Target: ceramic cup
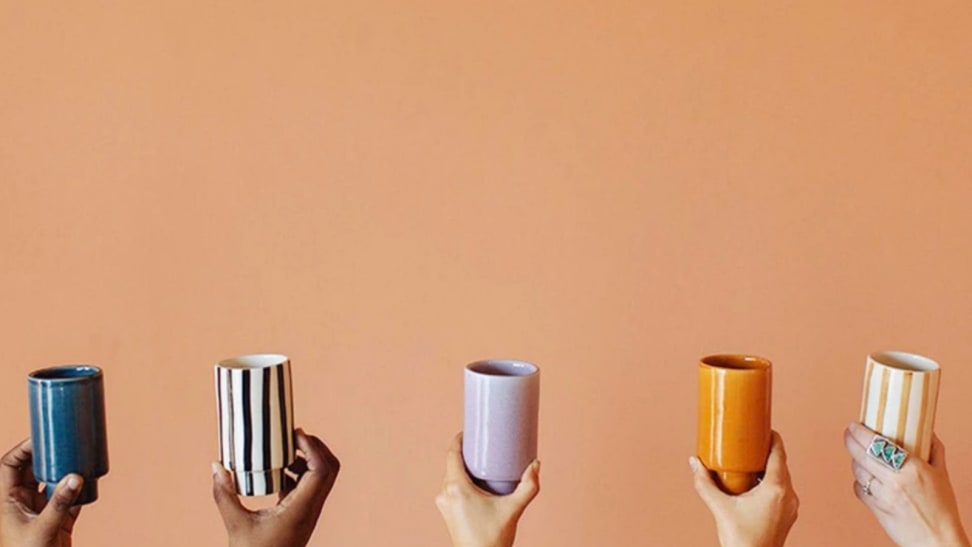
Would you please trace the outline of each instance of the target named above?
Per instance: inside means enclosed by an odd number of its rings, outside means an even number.
[[[285,471],[295,460],[292,389],[290,360],[285,356],[277,354],[253,354],[222,360],[215,367],[215,379],[219,426],[220,460],[223,466],[233,473],[237,492],[245,496],[261,496],[280,492],[286,479]]]
[[[70,473],[77,473],[84,478],[83,488],[74,504],[81,505],[92,503],[98,499],[98,479],[109,472],[106,430],[103,373],[98,367],[87,365],[68,365],[37,370],[28,375],[28,383],[33,453],[33,472],[38,482],[46,486],[45,491],[48,498],[52,496],[58,482]]]
[[[926,461],[929,459],[936,410],[940,376],[940,365],[932,359],[919,355],[895,351],[871,353],[867,358],[860,420],[866,426]]]
[[[540,372],[537,366],[527,362],[512,360],[484,360],[467,365],[465,369],[465,403],[463,441],[463,456],[467,470],[478,486],[494,494],[507,495],[515,490],[524,471],[537,457]]]
[[[713,355],[701,359],[698,369],[699,379],[699,405],[697,446],[698,456],[706,467],[715,474],[720,487],[726,492],[734,495],[743,493],[755,486],[765,470],[772,439],[771,424],[771,362],[764,358],[746,355]]]

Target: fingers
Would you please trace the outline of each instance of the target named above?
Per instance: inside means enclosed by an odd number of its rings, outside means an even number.
[[[787,484],[790,479],[787,464],[787,457],[782,437],[775,431],[773,431],[770,452],[768,458],[764,479],[781,484]]]
[[[296,486],[308,469],[306,460],[302,457],[298,456],[293,463],[286,470],[282,487],[278,495],[278,500],[282,501]]]
[[[327,473],[336,475],[339,470],[340,464],[338,460],[330,450],[319,438],[312,435],[308,435],[301,429],[296,429],[296,435],[297,447],[305,454],[306,458],[308,472],[319,474]]]
[[[875,433],[869,429],[858,423],[855,422],[850,424],[844,433],[844,440],[845,446],[854,461],[860,465],[868,472],[872,475],[877,477],[885,483],[891,480],[894,473],[891,469],[878,462],[875,458],[867,454],[867,447],[870,445]]]
[[[930,452],[929,463],[932,467],[939,468],[945,468],[945,447],[941,440],[937,434],[933,434]]]
[[[291,494],[281,501],[278,507],[281,511],[292,505],[313,507],[316,511],[320,510],[332,488],[340,469],[340,462],[323,442],[319,438],[307,434],[299,428],[296,432],[297,447],[305,454],[307,470],[302,476]]]
[[[72,511],[74,503],[80,493],[84,479],[78,474],[69,474],[58,483],[52,496],[36,521],[39,527],[47,533],[54,534],[73,519],[77,515],[77,511]]]
[[[288,471],[295,475],[299,479],[305,473],[308,471],[308,463],[306,459],[298,456],[292,465],[288,467]]]
[[[444,484],[457,484],[465,486],[473,486],[472,480],[467,473],[462,453],[462,441],[463,435],[460,431],[453,439],[447,451],[446,460],[446,474],[444,480]]]
[[[31,469],[32,461],[32,441],[28,437],[4,455],[0,461],[0,492],[8,492],[13,488],[21,486],[36,486]]]
[[[864,486],[855,481],[853,484],[853,489],[856,497],[874,513],[886,513],[884,502],[872,492],[869,496],[864,490]],[[872,484],[872,491],[873,489],[873,482]]]
[[[213,497],[227,530],[233,530],[247,522],[252,513],[242,504],[236,492],[230,472],[217,462],[212,462],[213,480]]]
[[[852,461],[852,471],[855,481],[863,487],[869,486],[869,491],[873,497],[883,497],[885,493],[885,486],[878,478],[873,475],[862,466],[856,462]]]
[[[540,468],[540,464],[539,460],[534,460],[524,471],[515,491],[509,497],[519,506],[521,511],[537,496],[540,490],[539,474]]]
[[[702,463],[698,457],[693,456],[689,458],[689,465],[693,472],[693,482],[695,490],[704,503],[708,506],[711,512],[726,496],[715,483],[710,473]]]

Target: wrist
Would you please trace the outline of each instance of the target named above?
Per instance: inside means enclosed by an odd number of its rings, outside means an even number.
[[[455,547],[513,547],[513,543],[514,536],[506,534],[502,534],[501,537],[497,537],[472,541],[462,541],[455,543]]]
[[[760,537],[756,538],[735,534],[727,534],[724,536],[720,535],[720,543],[722,547],[783,547],[786,537],[777,539]]]
[[[942,547],[972,547],[967,535],[959,523],[957,526],[949,526],[940,533],[934,543],[935,546]]]

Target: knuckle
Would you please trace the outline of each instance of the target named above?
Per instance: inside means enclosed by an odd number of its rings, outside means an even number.
[[[444,511],[450,504],[450,498],[443,493],[439,493],[435,498],[435,503],[440,511]]]
[[[920,483],[924,478],[924,474],[919,471],[921,469],[919,465],[906,465],[899,473],[906,482],[913,483]]]
[[[69,494],[64,494],[62,493],[55,497],[53,501],[55,511],[59,512],[66,512],[71,508],[73,500]]]
[[[793,515],[797,515],[799,511],[800,505],[800,500],[798,496],[794,493],[789,497],[788,506],[790,511]]]
[[[768,482],[766,485],[766,495],[772,500],[777,503],[781,503],[785,501],[787,497],[787,489],[782,484],[775,482]]]
[[[463,493],[463,488],[458,482],[454,481],[450,481],[446,483],[444,490],[445,494],[451,497],[460,497]]]
[[[896,475],[896,476],[886,483],[887,490],[896,498],[902,494],[904,490],[904,482],[901,477]]]

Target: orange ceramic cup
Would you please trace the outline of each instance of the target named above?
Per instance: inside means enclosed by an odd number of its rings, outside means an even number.
[[[704,465],[716,474],[717,481],[726,493],[741,494],[755,486],[765,470],[771,443],[771,362],[764,358],[746,355],[712,355],[701,359],[699,366],[699,400],[697,453]]]

